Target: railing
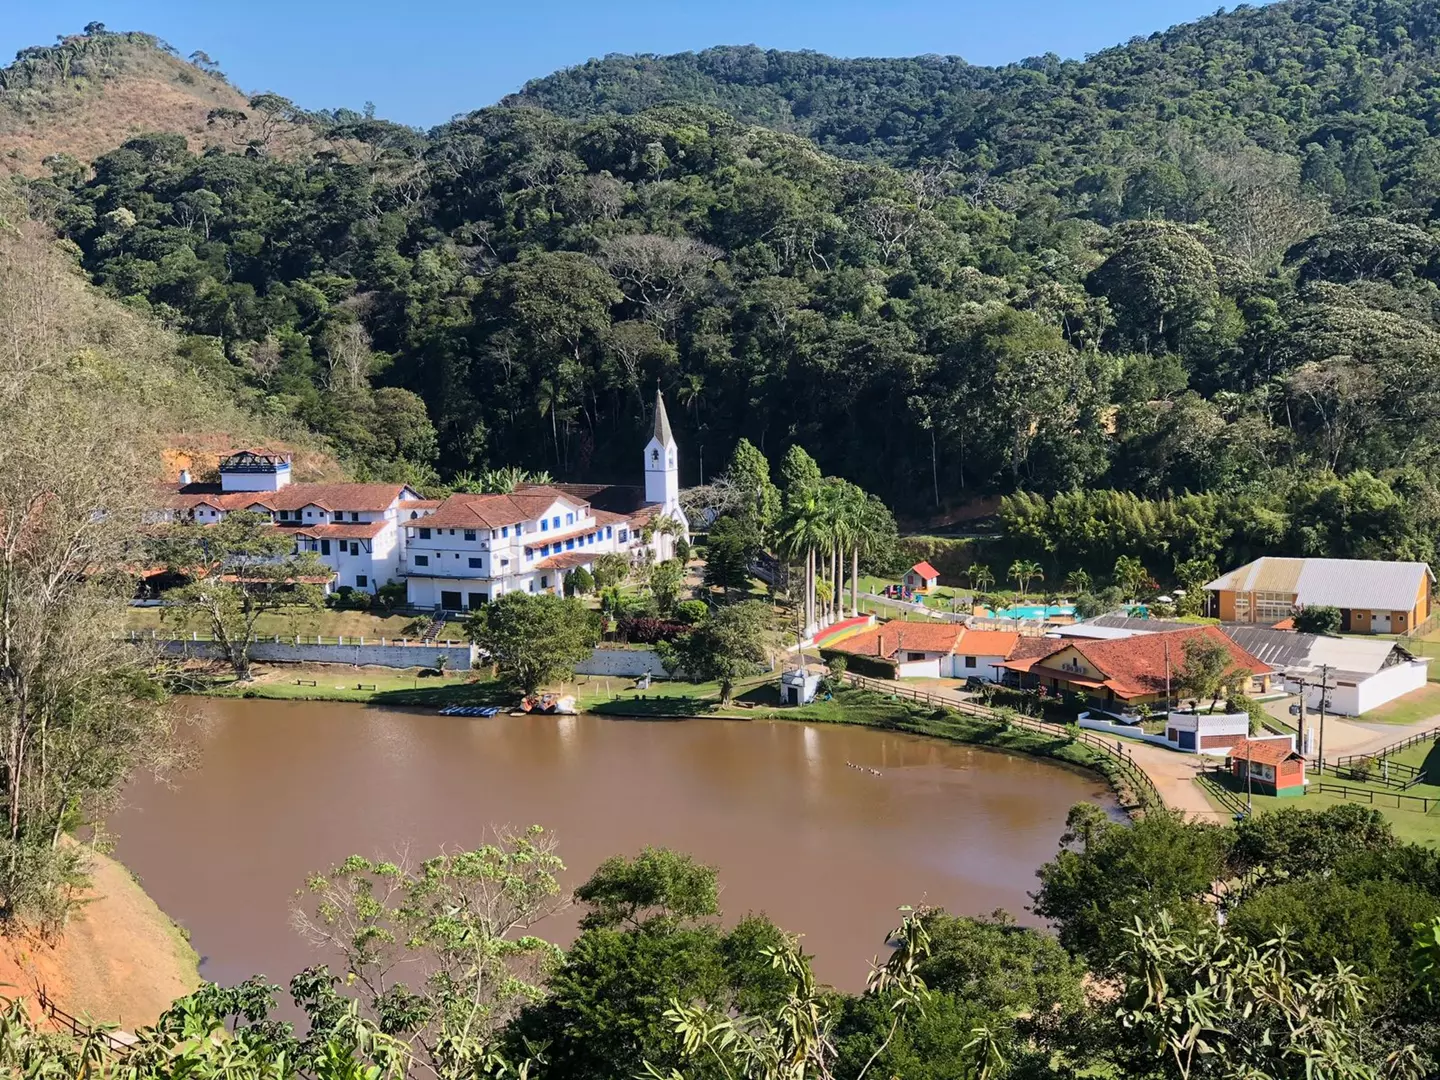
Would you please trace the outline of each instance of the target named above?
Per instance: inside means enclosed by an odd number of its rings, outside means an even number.
[[[1373,783],[1403,791],[1425,781],[1425,772],[1414,767],[1377,758],[1371,759],[1361,756],[1346,764],[1328,763],[1315,765],[1311,770],[1318,776],[1323,777],[1327,772],[1339,780],[1350,780],[1365,783]]]
[[[38,1002],[43,1012],[57,1027],[68,1031],[73,1035],[83,1038],[92,1036],[114,1051],[125,1052],[131,1048],[131,1042],[121,1036],[86,1023],[59,1007],[48,995],[45,989],[41,986],[38,996]]]
[[[846,672],[844,677],[854,686],[934,705],[979,718],[1081,743],[1106,755],[1112,762],[1117,774],[1130,786],[1140,806],[1146,808],[1163,806],[1164,802],[1152,779],[1134,760],[1122,744],[1100,738],[1086,731],[1072,732],[1067,726],[1037,719],[1007,710],[1002,711],[959,698]]]
[[[1336,758],[1334,763],[1339,766],[1345,766],[1361,760],[1378,760],[1415,745],[1428,741],[1440,741],[1440,727],[1435,727],[1365,754],[1344,755]]]
[[[1375,806],[1377,798],[1383,801],[1379,805],[1389,805],[1385,800],[1395,800],[1395,808],[1424,813],[1429,813],[1432,807],[1440,806],[1440,798],[1407,795],[1389,791],[1377,791],[1370,789],[1354,788],[1341,784],[1317,780],[1310,783],[1309,788],[1320,793],[1331,793],[1338,794],[1347,801],[1351,798],[1364,801]]]

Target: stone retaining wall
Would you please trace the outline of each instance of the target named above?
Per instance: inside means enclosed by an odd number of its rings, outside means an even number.
[[[273,638],[255,642],[250,651],[253,660],[263,662],[322,663],[399,668],[440,667],[440,657],[444,655],[446,670],[465,671],[475,666],[474,647],[468,644],[447,645],[385,644],[376,641],[336,644],[297,643],[282,638],[278,643]],[[169,652],[181,655],[211,658],[220,658],[220,649],[214,642],[203,640],[156,640],[157,645]]]

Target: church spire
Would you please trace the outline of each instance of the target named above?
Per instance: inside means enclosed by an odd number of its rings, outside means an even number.
[[[663,445],[668,446],[674,444],[674,439],[668,419],[662,394],[657,383],[654,429],[654,436]]]

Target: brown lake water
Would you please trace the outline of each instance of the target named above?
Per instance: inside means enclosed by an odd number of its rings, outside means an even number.
[[[1023,922],[1037,867],[1054,854],[1068,808],[1081,800],[1114,806],[1102,782],[1053,764],[873,729],[763,721],[629,721],[592,716],[467,719],[334,703],[207,700],[196,705],[198,764],[165,786],[138,780],[110,822],[120,857],[164,910],[190,931],[206,979],[227,984],[260,972],[279,982],[321,958],[289,928],[290,902],[308,873],[352,855],[391,856],[406,848],[417,861],[439,850],[484,843],[490,826],[541,824],[557,832],[568,889],[585,880],[600,860],[655,844],[685,851],[719,868],[726,919],[759,910],[803,937],[820,979],[858,990],[901,905],[925,902],[965,915],[1007,908]],[[573,910],[538,931],[566,944],[575,931]]]

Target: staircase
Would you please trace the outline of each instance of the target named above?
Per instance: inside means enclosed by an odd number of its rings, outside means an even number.
[[[421,633],[418,640],[425,644],[432,644],[439,639],[441,633],[445,626],[446,621],[443,614],[435,614],[431,619],[429,623]]]

